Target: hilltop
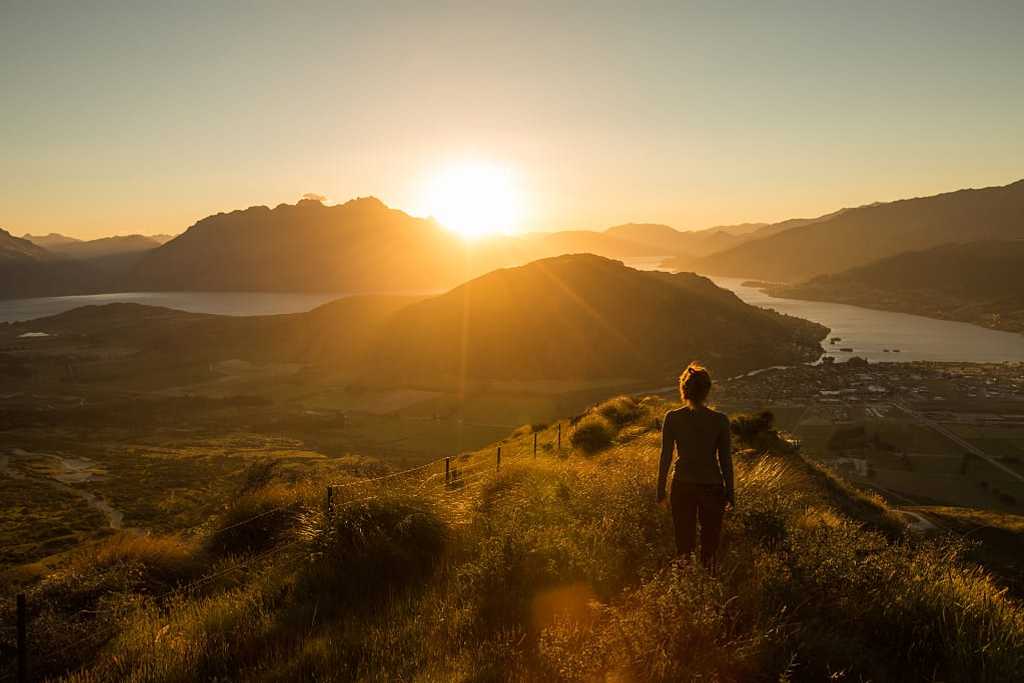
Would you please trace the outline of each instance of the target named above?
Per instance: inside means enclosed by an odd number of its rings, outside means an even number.
[[[776,296],[847,303],[865,307],[899,311],[939,318],[963,321],[1003,330],[1024,331],[1024,280],[1020,276],[1024,261],[1024,240],[1011,241],[986,241],[963,244],[949,244],[921,251],[907,252],[837,274],[822,276],[795,285],[771,287],[768,292]]]
[[[908,251],[925,249],[952,242],[1024,239],[1024,180],[1004,186],[961,190],[928,197],[908,199],[848,209],[806,223],[793,225],[775,234],[699,259],[681,259],[669,264],[707,274],[748,278],[776,282],[796,282],[827,274],[832,274]]]
[[[76,670],[75,681],[130,680],[476,680],[815,681],[827,679],[1012,681],[1024,665],[1024,611],[986,571],[965,558],[965,545],[949,537],[921,538],[907,534],[885,505],[804,459],[791,443],[771,430],[736,429],[737,510],[727,515],[718,575],[674,559],[669,514],[654,503],[660,417],[669,406],[657,399],[620,397],[595,407],[579,419],[518,430],[503,440],[500,468],[493,446],[453,458],[448,482],[441,461],[383,479],[362,480],[358,474],[311,468],[281,472],[255,467],[226,510],[190,534],[115,537],[71,556],[31,590],[35,674],[54,676]],[[604,423],[611,443],[594,448],[573,427]],[[335,483],[329,511],[323,498],[327,482]],[[560,450],[555,440],[560,429],[567,437]]]
[[[380,370],[417,378],[426,369],[453,377],[517,379],[580,379],[609,377],[651,379],[670,384],[681,355],[705,359],[727,374],[773,365],[817,359],[825,327],[748,305],[733,294],[692,273],[671,274],[635,270],[615,261],[586,253],[544,259],[519,267],[495,271],[471,281],[443,295],[421,301],[398,312],[373,345],[384,361]]]

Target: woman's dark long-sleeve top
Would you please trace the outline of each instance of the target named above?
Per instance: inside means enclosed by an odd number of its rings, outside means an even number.
[[[723,486],[727,500],[733,501],[734,480],[730,440],[730,425],[728,416],[705,407],[691,408],[685,406],[679,409],[670,411],[665,415],[663,423],[662,445],[657,492],[659,501],[664,498],[668,472],[671,465],[674,450],[678,452],[674,478],[677,482]]]

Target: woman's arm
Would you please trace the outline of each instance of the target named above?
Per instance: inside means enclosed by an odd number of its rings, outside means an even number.
[[[723,414],[722,425],[720,429],[717,444],[717,451],[718,459],[723,478],[726,498],[731,505],[735,505],[733,464],[731,454],[731,430],[729,418]]]
[[[670,466],[674,448],[674,442],[671,430],[669,426],[671,411],[663,417],[662,434],[662,444],[657,487],[657,501],[660,502],[666,498],[666,489],[667,477]]]

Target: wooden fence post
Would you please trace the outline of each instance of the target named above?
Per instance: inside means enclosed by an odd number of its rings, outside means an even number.
[[[327,516],[330,516],[332,511],[332,507],[333,487],[329,484],[326,489],[326,503],[325,508]]]
[[[557,432],[557,447],[559,451],[561,450],[562,432],[562,426],[559,422]]]
[[[533,457],[535,458],[537,455],[537,450],[538,436],[536,430],[533,435]]]
[[[446,457],[444,462],[445,482],[446,484],[450,483],[450,464],[451,456]]]
[[[28,680],[27,663],[27,618],[26,597],[24,593],[19,593],[16,598],[17,602],[17,677],[19,683],[24,683]]]
[[[501,447],[500,444],[497,448],[496,459],[496,471],[500,470],[501,462]]]

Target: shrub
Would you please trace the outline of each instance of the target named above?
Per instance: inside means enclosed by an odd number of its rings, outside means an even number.
[[[731,416],[731,429],[734,435],[743,442],[752,446],[757,445],[762,437],[773,433],[774,415],[768,410],[755,415],[751,414],[742,414]]]
[[[611,446],[616,431],[610,422],[599,414],[589,414],[580,420],[574,428],[570,437],[570,442],[573,447],[589,454],[596,453]]]
[[[300,507],[296,492],[282,487],[273,487],[262,489],[239,498],[219,520],[216,528],[206,542],[207,551],[216,556],[261,552],[275,545],[287,531],[295,527]]]
[[[358,602],[428,575],[439,562],[447,537],[447,527],[422,499],[410,498],[367,499],[347,506],[335,513],[317,542],[320,552],[319,560],[307,575],[307,587],[314,592],[329,590],[346,602]]]
[[[248,467],[245,474],[245,480],[241,488],[240,494],[250,494],[268,486],[272,480],[276,472],[278,460],[272,459],[263,459],[255,462]]]
[[[639,403],[633,398],[629,396],[619,396],[608,400],[596,406],[594,412],[604,417],[615,427],[620,428],[634,421],[640,417],[643,411]]]
[[[510,436],[512,438],[517,438],[525,436],[530,434],[534,431],[530,424],[524,424],[514,430],[513,431]]]

